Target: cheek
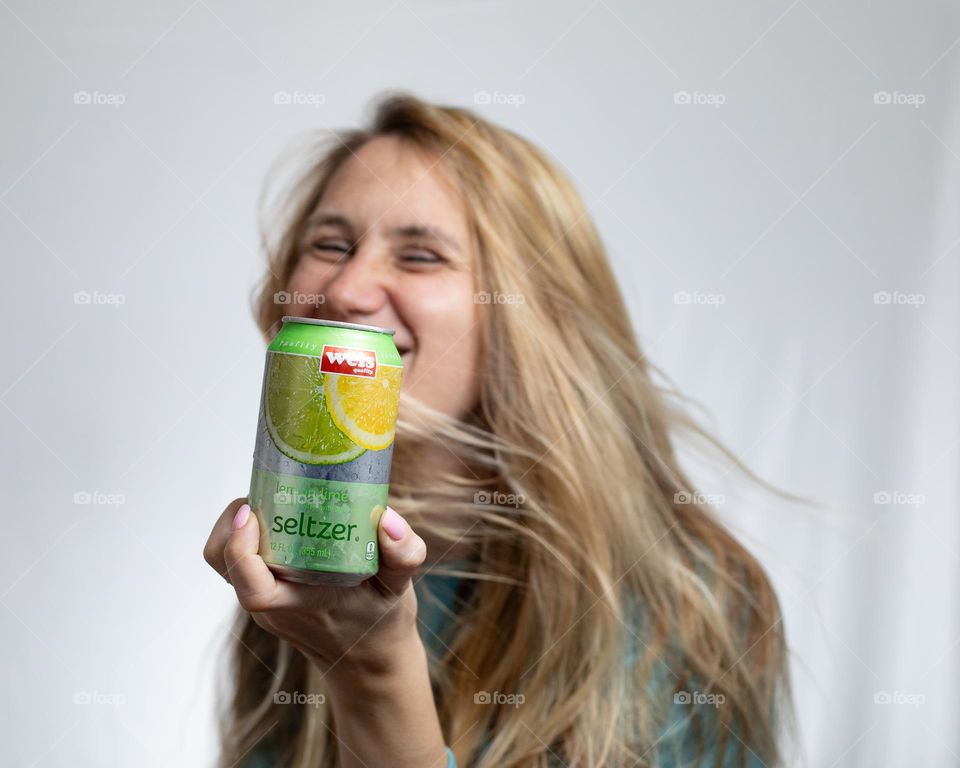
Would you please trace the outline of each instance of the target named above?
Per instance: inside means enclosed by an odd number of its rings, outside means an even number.
[[[443,413],[455,418],[463,418],[475,405],[479,397],[480,381],[477,370],[477,348],[469,334],[451,346],[443,345],[424,349],[415,356],[412,366],[404,373],[404,387],[409,394]]]
[[[425,349],[432,349],[455,342],[457,338],[467,333],[476,321],[477,315],[472,293],[460,286],[452,286],[448,284],[429,288],[421,286],[415,291],[399,291],[397,297],[398,307],[408,326],[417,338],[419,345]]]
[[[304,292],[322,292],[332,274],[333,266],[314,259],[304,258],[299,261],[287,283],[287,287],[289,291],[298,290]]]
[[[479,315],[471,292],[451,289],[431,293],[418,292],[416,299],[411,296],[405,309],[405,318],[417,340],[417,349],[414,363],[405,382],[411,393],[439,410],[456,417],[462,417],[473,407],[479,394],[477,372],[480,332]]]

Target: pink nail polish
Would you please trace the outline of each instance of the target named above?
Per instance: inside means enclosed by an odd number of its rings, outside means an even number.
[[[233,529],[240,529],[246,522],[249,516],[251,509],[248,504],[243,504],[238,510],[233,521]]]
[[[405,520],[394,510],[388,506],[381,519],[381,525],[387,533],[389,537],[395,541],[399,541],[406,533],[408,526]]]

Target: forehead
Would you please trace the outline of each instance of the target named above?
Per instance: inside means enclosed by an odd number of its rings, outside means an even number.
[[[326,210],[335,210],[358,224],[369,226],[376,221],[385,226],[414,221],[448,227],[463,236],[467,231],[466,210],[455,180],[447,167],[436,155],[414,147],[393,136],[381,136],[367,142],[338,169],[332,177],[318,206]]]

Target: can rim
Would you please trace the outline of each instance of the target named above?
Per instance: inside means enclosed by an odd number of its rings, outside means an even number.
[[[369,331],[385,334],[393,336],[396,330],[376,326],[350,323],[338,321],[324,320],[295,316],[282,316],[282,323],[292,322],[350,329]]]

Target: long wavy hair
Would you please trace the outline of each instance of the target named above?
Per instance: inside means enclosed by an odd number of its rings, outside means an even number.
[[[305,224],[334,174],[367,140],[388,134],[435,158],[452,174],[466,202],[476,254],[476,291],[522,296],[522,302],[480,305],[480,400],[468,417],[454,420],[402,395],[389,501],[401,514],[442,541],[469,541],[477,553],[474,567],[456,572],[472,585],[454,613],[446,652],[429,656],[440,722],[459,765],[492,768],[546,766],[559,757],[568,766],[655,765],[668,753],[701,766],[707,755],[753,754],[769,766],[781,763],[778,729],[791,721],[785,640],[778,601],[763,568],[717,519],[680,467],[672,442],[681,431],[772,491],[687,414],[688,404],[642,353],[592,218],[570,180],[532,143],[464,109],[435,105],[403,93],[379,98],[369,128],[311,135],[281,158],[265,184],[261,225],[269,269],[252,297],[257,323],[268,341],[278,329],[284,308],[273,296],[285,288],[297,263]],[[325,693],[323,677],[293,647],[262,629],[241,609],[230,637],[228,692],[223,703],[221,766],[239,765],[252,754],[269,752],[276,763],[300,768],[337,765],[336,724],[327,705],[275,705],[279,691]],[[425,471],[418,459],[423,447],[440,445],[460,458],[460,472]],[[509,692],[519,696],[478,706],[474,695],[481,691]],[[451,520],[471,520],[467,534]],[[676,723],[677,702],[688,718]]]

